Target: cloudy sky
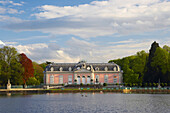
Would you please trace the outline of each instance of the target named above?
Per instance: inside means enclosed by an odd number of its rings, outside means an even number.
[[[170,0],[0,0],[0,45],[1,47],[5,45],[15,47],[19,53],[24,53],[31,59],[39,63],[47,61],[58,62],[77,62],[81,60],[85,60],[88,62],[107,62],[111,59],[116,59],[135,54],[135,53],[144,49],[147,53],[152,42],[157,41],[161,46],[166,45],[170,46]]]

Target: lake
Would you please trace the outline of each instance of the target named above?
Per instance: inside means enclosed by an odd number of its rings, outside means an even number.
[[[170,94],[133,94],[111,93],[80,93],[49,93],[45,94],[25,95],[13,95],[15,94],[9,95],[1,95],[0,98],[0,113],[128,113],[170,113]]]

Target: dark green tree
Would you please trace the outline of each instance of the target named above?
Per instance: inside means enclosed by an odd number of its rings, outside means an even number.
[[[156,51],[153,58],[152,57],[151,67],[154,68],[156,74],[155,78],[153,78],[155,81],[159,79],[160,79],[161,82],[168,82],[168,76],[167,74],[170,69],[168,63],[169,65],[168,56],[169,58],[169,53],[165,50],[159,47],[156,49]]]
[[[160,74],[158,74],[153,66],[151,66],[152,61],[153,63],[153,58],[157,48],[160,46],[158,45],[160,44],[156,43],[156,41],[152,43],[151,48],[149,51],[149,57],[147,61],[147,63],[145,69],[145,74],[144,75],[143,82],[152,82],[150,83],[156,82],[157,83],[159,78],[158,75]]]
[[[46,63],[42,63],[38,65],[41,66],[43,69],[44,71],[45,69],[48,64]]]

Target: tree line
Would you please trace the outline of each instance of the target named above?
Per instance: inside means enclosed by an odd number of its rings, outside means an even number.
[[[23,84],[32,85],[38,85],[41,83],[43,83],[43,76],[44,76],[43,72],[47,64],[45,63],[39,64],[35,62],[32,62],[24,53],[20,54],[17,51],[14,47],[11,47],[5,46],[1,48],[0,49],[0,85],[2,86],[6,86],[8,79],[10,79],[12,85],[25,85]]]
[[[164,45],[162,49],[157,42],[153,42],[149,51],[149,53],[147,53],[143,50],[138,52],[134,55],[126,57],[120,59],[110,60],[108,63],[113,62],[121,66],[121,68],[123,71],[123,81],[125,85],[134,86],[154,86],[158,85],[159,80],[163,85],[169,85],[170,87],[170,47],[166,45]],[[4,87],[7,83],[8,79],[10,79],[12,85],[25,85],[23,84],[32,85],[38,85],[43,82],[43,76],[44,76],[43,72],[45,68],[51,62],[48,62],[40,64],[31,61],[24,53],[20,54],[17,51],[14,47],[11,47],[5,46],[1,48],[0,49],[0,85]]]
[[[119,59],[111,60],[108,62],[113,62],[121,66],[121,68],[123,71],[123,80],[125,84],[125,85],[134,86],[157,86],[160,80],[162,86],[166,85],[170,85],[170,47],[166,45],[162,46],[164,47],[162,49],[156,41],[154,42],[153,42],[149,51],[149,53],[147,53],[143,50],[138,52],[134,55],[126,57]]]

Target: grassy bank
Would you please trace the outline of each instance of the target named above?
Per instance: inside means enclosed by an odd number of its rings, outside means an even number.
[[[64,89],[43,89],[37,88],[33,88],[31,89],[13,89],[9,90],[5,89],[0,89],[0,94],[9,93],[74,93],[89,92],[89,93],[92,92],[98,92],[103,93],[107,92],[122,93],[140,93],[138,94],[142,93],[140,94],[146,93],[153,94],[157,93],[155,94],[159,93],[157,94],[170,94],[170,89],[91,89],[93,88],[87,89],[68,89],[70,88]]]

